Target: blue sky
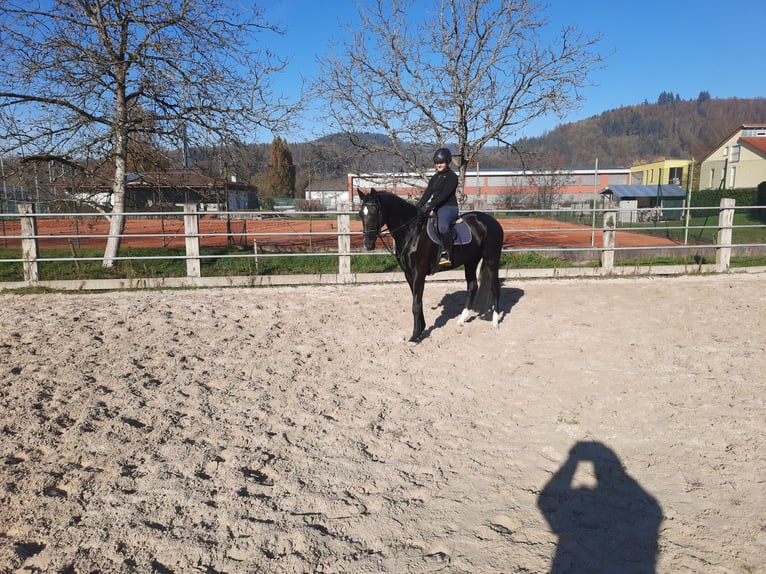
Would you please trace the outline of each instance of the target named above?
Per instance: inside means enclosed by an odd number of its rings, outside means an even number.
[[[551,0],[546,11],[554,31],[565,25],[572,25],[588,36],[603,35],[598,51],[605,56],[604,69],[594,71],[591,78],[597,86],[586,88],[582,93],[585,99],[580,110],[562,119],[551,117],[537,120],[519,135],[538,136],[560,124],[587,118],[609,110],[646,101],[654,103],[661,92],[673,92],[685,100],[695,99],[701,91],[708,91],[713,98],[743,98],[766,97],[766,66],[763,62],[763,40],[760,28],[766,20],[766,2],[762,0],[742,0],[730,3],[714,2],[710,0],[646,0],[642,2],[625,2],[621,0]],[[341,38],[345,32],[341,25],[354,21],[356,12],[353,0],[335,0],[325,3],[303,0],[271,0],[263,3],[265,20],[287,29],[282,37],[269,36],[269,47],[290,61],[286,72],[275,83],[275,87],[289,97],[299,93],[301,77],[309,80],[316,72],[316,55],[326,52],[330,41]],[[312,127],[307,124],[302,131],[286,135],[288,141],[303,141],[313,139]],[[327,134],[320,122],[313,130]],[[428,3],[429,9],[438,6],[438,0]],[[742,121],[762,121],[766,118],[747,118]]]

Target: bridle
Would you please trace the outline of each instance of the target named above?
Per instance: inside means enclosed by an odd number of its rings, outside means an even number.
[[[394,249],[387,244],[382,233],[384,225],[385,225],[388,234],[393,237],[393,233],[411,225],[413,221],[418,220],[419,216],[417,215],[409,219],[392,229],[382,222],[380,201],[375,197],[374,202],[376,209],[376,216],[377,220],[375,227],[375,241],[379,239],[388,252],[398,259],[398,257]],[[365,202],[362,206],[363,210],[369,202]],[[367,234],[368,232],[363,231],[363,234]]]

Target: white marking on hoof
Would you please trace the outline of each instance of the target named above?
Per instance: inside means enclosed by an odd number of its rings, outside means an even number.
[[[463,310],[458,321],[458,325],[464,325],[469,315],[469,310],[467,309],[463,309]]]
[[[500,316],[498,312],[493,310],[493,316],[492,323],[494,328],[498,328],[499,326],[499,322]]]

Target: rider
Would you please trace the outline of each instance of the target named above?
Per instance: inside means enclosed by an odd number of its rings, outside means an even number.
[[[458,182],[458,177],[451,169],[449,165],[453,156],[448,148],[438,148],[434,154],[433,161],[437,172],[431,177],[425,190],[417,205],[418,213],[422,215],[435,210],[438,222],[438,230],[441,237],[444,251],[438,264],[444,266],[451,265],[453,241],[452,228],[459,215],[459,211],[456,193]]]

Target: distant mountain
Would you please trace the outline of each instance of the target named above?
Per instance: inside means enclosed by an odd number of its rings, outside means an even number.
[[[519,168],[523,165],[530,169],[592,168],[598,158],[599,168],[628,167],[661,159],[693,159],[700,161],[743,123],[766,122],[766,98],[742,99],[712,99],[708,96],[686,101],[669,93],[662,93],[655,104],[647,103],[621,107],[581,121],[564,124],[538,137],[526,138],[514,142],[515,151],[507,147],[484,146],[478,161],[482,169],[498,169]],[[332,134],[311,142],[298,142],[289,144],[296,170],[296,188],[301,195],[303,189],[341,189],[347,186],[347,173],[406,169],[400,160],[381,152],[361,156],[347,134]],[[246,169],[240,168],[240,176],[259,185],[258,174],[267,174],[270,144],[249,145],[250,157]],[[355,136],[370,143],[386,144],[385,134],[361,133]],[[432,149],[416,149],[418,158],[430,158]]]
[[[328,145],[333,145],[341,147],[353,147],[352,137],[347,134],[336,133],[334,134],[328,135],[316,140],[316,143]],[[363,142],[365,141],[371,144],[387,145],[389,141],[388,137],[384,134],[365,132],[355,134],[354,139]]]
[[[683,102],[677,98],[661,96],[656,104],[644,104],[621,107],[581,121],[562,125],[540,136],[518,140],[515,145],[526,157],[536,158],[555,167],[584,167],[594,165],[597,157],[600,166],[627,167],[660,159],[694,159],[699,161],[740,125],[744,123],[766,122],[766,98],[744,99],[701,99]],[[513,154],[504,154],[506,166]]]

